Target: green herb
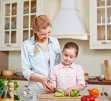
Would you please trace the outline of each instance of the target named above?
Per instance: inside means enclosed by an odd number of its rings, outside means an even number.
[[[16,90],[19,86],[17,82],[18,81],[13,81],[10,79],[9,79],[4,78],[0,79],[0,90],[4,90],[4,81],[6,81],[7,79],[8,83],[13,82],[14,84],[14,90]]]
[[[14,95],[14,100],[20,100],[19,96],[18,95]]]
[[[14,90],[16,90],[19,86],[17,82],[18,81],[14,81]]]
[[[4,82],[6,79],[4,78],[2,79],[0,79],[0,90],[4,90],[4,85],[5,87]]]

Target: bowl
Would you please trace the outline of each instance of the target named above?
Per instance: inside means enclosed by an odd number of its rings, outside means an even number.
[[[19,76],[23,76],[23,73],[21,72],[15,72],[15,75]]]
[[[1,70],[1,75],[4,76],[13,76],[14,75],[14,71],[12,70]]]
[[[20,101],[37,101],[37,92],[36,91],[28,90],[24,90],[20,89],[16,91],[16,93],[20,99]]]

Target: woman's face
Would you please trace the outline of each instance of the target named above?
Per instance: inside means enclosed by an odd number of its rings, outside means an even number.
[[[74,48],[70,48],[72,49],[65,49],[62,51],[62,55],[63,63],[66,67],[67,66],[72,64],[76,57],[76,52]]]
[[[40,29],[37,33],[38,38],[40,38],[38,40],[44,41],[48,39],[48,38],[51,34],[51,26],[49,26],[45,29]]]

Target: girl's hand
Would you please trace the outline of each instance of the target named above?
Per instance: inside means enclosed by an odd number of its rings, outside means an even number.
[[[65,91],[65,95],[67,96],[71,96],[70,95],[72,88],[67,88]]]
[[[85,80],[85,85],[87,88],[88,84]]]
[[[50,92],[52,89],[52,87],[47,83],[52,83],[50,79],[46,78],[42,78],[41,82],[43,86],[46,90]]]

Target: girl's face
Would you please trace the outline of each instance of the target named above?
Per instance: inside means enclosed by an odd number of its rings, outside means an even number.
[[[76,50],[73,48],[69,49],[65,49],[62,51],[62,55],[63,63],[65,66],[68,66],[72,64],[76,57]]]
[[[48,39],[48,38],[51,34],[51,26],[49,26],[45,29],[40,29],[37,33],[37,35],[39,39],[37,40],[44,41]]]

